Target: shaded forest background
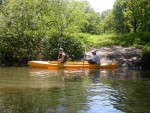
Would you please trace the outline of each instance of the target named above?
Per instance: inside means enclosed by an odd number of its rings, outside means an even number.
[[[143,53],[141,58],[144,65],[150,66],[146,63],[150,61],[150,0],[116,0],[112,10],[108,10],[101,13],[98,13],[94,11],[86,0],[23,0],[1,0],[0,3],[0,64],[11,65],[26,64],[30,60],[57,60],[58,48],[62,46],[68,55],[70,60],[79,60],[83,57],[85,45],[88,45],[93,47],[110,46],[116,45],[127,46],[132,46],[137,47],[143,49]]]

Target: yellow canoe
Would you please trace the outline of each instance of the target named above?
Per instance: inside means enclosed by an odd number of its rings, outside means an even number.
[[[56,69],[80,69],[85,68],[100,69],[117,69],[118,67],[118,65],[116,64],[103,64],[99,65],[95,64],[88,64],[88,62],[66,62],[65,64],[61,64],[56,61],[48,61],[50,62],[46,61],[28,61],[28,65],[31,67],[39,68],[43,68]]]
[[[72,65],[77,65],[90,64],[86,61],[82,62],[70,62],[68,61],[64,64],[72,64],[70,65],[74,64]],[[61,64],[57,61],[48,61],[48,63],[53,64]]]

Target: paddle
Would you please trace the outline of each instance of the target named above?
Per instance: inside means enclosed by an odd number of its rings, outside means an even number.
[[[85,47],[83,59],[83,67],[84,65],[84,64],[86,56],[86,48],[90,49],[91,52],[93,50],[88,46],[85,45]]]
[[[92,49],[88,46],[86,47],[88,47],[90,51],[94,50]]]
[[[83,59],[83,65],[84,67],[84,63],[86,56],[86,45],[85,47]]]

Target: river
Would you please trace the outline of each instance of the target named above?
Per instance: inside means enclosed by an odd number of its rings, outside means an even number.
[[[53,70],[23,67],[16,68],[14,67],[4,68],[0,68],[0,113],[149,113],[150,109],[150,71],[130,70],[131,69],[122,68],[115,70],[90,70],[86,69],[82,70]]]

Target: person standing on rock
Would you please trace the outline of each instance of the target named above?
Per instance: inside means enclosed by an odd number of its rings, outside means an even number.
[[[92,56],[88,61],[87,59],[88,63],[93,64],[100,64],[100,57],[96,54],[96,50],[92,50]]]

